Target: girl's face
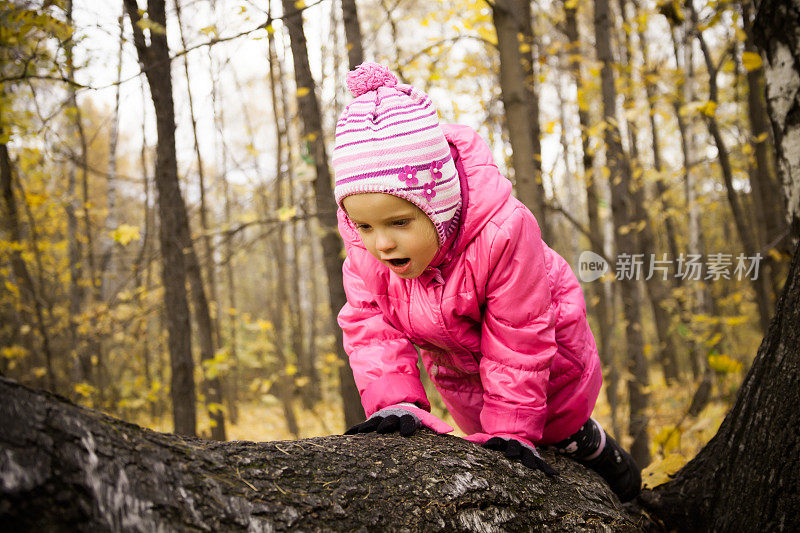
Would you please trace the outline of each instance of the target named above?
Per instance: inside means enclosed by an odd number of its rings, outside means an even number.
[[[418,277],[432,261],[438,249],[438,236],[434,225],[424,212],[410,202],[390,194],[378,193],[361,193],[346,197],[342,202],[347,214],[355,225],[367,250],[377,259],[387,266],[401,278],[410,279]]]

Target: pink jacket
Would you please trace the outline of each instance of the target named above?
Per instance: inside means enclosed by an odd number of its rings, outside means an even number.
[[[402,280],[368,253],[345,213],[339,208],[339,229],[348,251],[343,270],[347,302],[337,317],[367,417],[384,406],[410,401],[428,410],[430,406],[419,377],[415,345],[419,347],[424,366],[457,424],[464,432],[517,435],[540,445],[556,442],[574,434],[592,413],[602,380],[597,349],[587,321],[584,298],[577,279],[566,261],[542,241],[539,227],[532,213],[511,194],[512,185],[495,166],[489,147],[474,130],[466,126],[442,125],[461,177],[463,207],[459,228],[440,248],[428,269],[416,279]]]

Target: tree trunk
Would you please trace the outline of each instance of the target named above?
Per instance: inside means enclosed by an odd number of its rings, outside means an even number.
[[[199,203],[199,215],[202,234],[203,251],[205,256],[205,272],[209,290],[210,302],[219,306],[219,301],[216,281],[214,251],[208,218],[208,211],[206,197],[206,177],[205,168],[200,151],[197,128],[197,123],[193,100],[192,84],[189,72],[188,59],[188,54],[184,54],[182,60],[186,79],[189,114],[192,129],[194,150],[197,164]],[[175,10],[182,48],[188,48],[184,33],[181,6],[181,0],[175,0]],[[214,321],[214,331],[218,345],[221,341],[219,318],[219,310]]]
[[[79,237],[77,212],[79,205],[76,189],[76,172],[74,162],[70,162],[67,171],[67,196],[65,204],[67,219],[68,258],[70,275],[68,328],[72,347],[76,354],[75,366],[72,377],[76,383],[82,381],[88,384],[97,384],[90,357],[84,342],[78,332],[79,317],[84,300],[85,291],[82,285],[83,275],[82,244]],[[72,39],[65,43],[67,75],[69,79],[73,79],[75,70],[73,55],[74,43]],[[66,5],[66,12],[67,24],[72,27],[73,2],[69,0]],[[76,109],[77,105],[74,86],[70,85],[68,89],[70,106]],[[75,126],[70,127],[70,134],[77,125],[77,120]]]
[[[341,0],[341,4],[343,16],[343,21],[347,46],[349,69],[353,70],[364,61],[363,56],[363,48],[362,37],[355,0]]]
[[[40,336],[46,374],[48,378],[47,385],[50,390],[56,391],[56,385],[50,336],[44,317],[43,305],[38,291],[31,276],[21,250],[12,248],[11,255],[11,268],[17,282],[17,286],[23,308],[22,313],[26,319],[30,308],[34,308],[35,324]],[[7,239],[12,243],[22,243],[22,238],[16,200],[13,189],[14,174],[7,145],[4,141],[0,146],[0,194],[3,200],[2,211],[3,231],[8,233]],[[33,349],[33,342],[28,342],[26,348]],[[2,120],[0,120],[0,136],[3,132]],[[32,354],[32,359],[37,360],[36,354]],[[0,98],[3,92],[0,88]],[[25,335],[26,339],[30,341],[29,337]]]
[[[604,243],[603,226],[599,212],[599,207],[601,202],[599,188],[594,175],[594,151],[590,145],[588,133],[591,123],[588,107],[583,97],[584,87],[580,64],[582,53],[577,22],[577,7],[568,7],[566,0],[564,4],[565,18],[565,33],[569,41],[568,58],[570,71],[575,81],[577,92],[577,100],[581,137],[583,172],[587,195],[587,210],[591,242]],[[618,393],[619,378],[612,348],[612,314],[603,281],[599,280],[590,286],[588,302],[590,311],[597,321],[598,327],[596,331],[599,342],[599,353],[603,367],[603,374],[607,381],[606,393],[611,410],[612,426],[615,435],[621,435],[617,418],[619,400]],[[605,250],[597,250],[602,254]]]
[[[715,108],[718,103],[717,71],[714,65],[702,31],[699,27],[698,14],[690,1],[687,5],[691,14],[693,30],[700,44],[700,48],[704,58],[709,77],[709,103],[713,104],[713,108],[704,113],[705,120],[718,150],[718,156],[727,195],[737,232],[746,254],[754,254],[758,251],[745,213],[740,203],[733,186],[733,172],[727,148],[714,113]],[[772,311],[772,305],[769,288],[766,277],[763,273],[752,281],[759,313],[759,317],[762,331],[766,333]]]
[[[539,223],[545,240],[549,239],[545,210],[545,195],[540,175],[538,181],[534,158],[534,151],[530,125],[531,115],[518,39],[520,14],[513,0],[499,0],[492,6],[493,20],[496,31],[500,56],[500,84],[505,113],[505,118],[512,150],[512,158],[517,196],[532,212]]]
[[[214,442],[153,432],[71,404],[47,393],[34,391],[0,377],[0,426],[0,529],[7,531],[178,531],[189,530],[216,531],[518,531],[531,530],[568,531],[591,530],[642,531],[650,521],[622,507],[599,476],[572,461],[545,450],[544,458],[562,472],[555,480],[462,439],[422,432],[410,438],[395,435],[333,436],[285,442]]]
[[[523,37],[522,46],[518,46],[523,75],[525,93],[529,111],[527,119],[532,151],[534,174],[533,178],[537,194],[541,194],[542,204],[545,204],[544,184],[542,170],[542,155],[541,142],[539,94],[537,83],[538,44],[533,30],[531,4],[530,0],[513,0],[516,2],[515,9],[518,14],[517,19],[520,31]],[[550,239],[555,239],[556,226],[549,217],[539,221],[543,234],[548,235]],[[542,209],[542,214],[547,217],[546,210]],[[552,188],[555,192],[555,184]]]
[[[679,379],[677,355],[678,348],[674,336],[669,313],[662,305],[668,300],[671,290],[671,278],[657,275],[649,276],[645,273],[645,286],[653,314],[658,343],[658,359],[662,368],[665,380],[670,385]],[[626,119],[630,147],[631,161],[633,165],[632,173],[631,194],[634,216],[632,223],[637,225],[635,230],[638,234],[639,251],[647,264],[648,258],[655,256],[656,246],[656,238],[653,230],[654,226],[645,207],[647,202],[645,198],[644,171],[638,149],[638,127],[634,121]],[[632,30],[627,14],[626,0],[618,0],[622,28],[618,30],[624,36],[620,48],[622,52],[621,62],[623,66],[623,85],[622,89],[626,110],[635,108],[633,72],[633,47],[630,36]],[[657,145],[657,136],[653,142]]]
[[[757,68],[747,70],[746,76],[748,89],[747,100],[747,108],[756,162],[756,170],[753,174],[755,178],[752,188],[754,198],[757,204],[755,208],[763,219],[761,248],[768,246],[788,255],[791,249],[785,215],[787,211],[783,205],[781,210],[775,208],[775,200],[781,197],[777,180],[774,157],[774,139],[769,130],[769,120],[764,99],[765,93],[764,65]],[[780,293],[785,275],[785,264],[777,260],[770,252],[765,255],[765,262],[769,269],[773,292],[776,299]],[[746,37],[744,47],[746,52],[759,54],[753,39],[751,0],[740,0],[743,25]]]
[[[779,173],[782,185],[783,202],[786,207],[786,221],[795,244],[800,240],[800,90],[800,40],[794,32],[800,23],[800,0],[783,1],[763,0],[759,5],[753,27],[755,44],[759,47],[766,60],[766,100],[776,148]]]
[[[598,60],[602,62],[601,79],[603,100],[604,132],[607,166],[610,170],[612,207],[618,256],[626,256],[631,262],[638,249],[635,231],[630,231],[634,212],[630,165],[623,150],[616,118],[616,92],[614,84],[613,61],[610,45],[610,12],[608,0],[595,0],[594,24]],[[625,330],[628,369],[631,375],[628,381],[630,412],[629,434],[633,437],[631,453],[639,465],[643,467],[650,463],[649,437],[647,433],[648,417],[646,411],[649,395],[646,391],[649,383],[648,367],[644,352],[638,284],[634,271],[630,277],[622,276],[620,281],[624,318],[626,323]],[[622,228],[629,228],[627,233]]]
[[[300,435],[294,405],[294,394],[293,373],[289,373],[289,362],[286,355],[287,337],[286,311],[287,305],[287,286],[286,261],[287,247],[285,241],[285,223],[280,223],[271,241],[273,258],[276,264],[277,276],[276,290],[274,295],[275,311],[274,315],[275,353],[279,367],[277,371],[277,386],[278,396],[282,403],[288,430],[296,438]],[[280,82],[276,78],[277,57],[275,51],[274,38],[273,33],[268,33],[270,97],[275,121],[276,145],[276,177],[274,187],[274,200],[273,213],[279,213],[283,205],[283,146],[288,128],[288,121],[281,127],[281,110],[285,118],[288,114],[284,104],[279,109],[276,90]],[[287,158],[287,166],[291,165],[291,159]],[[278,72],[278,77],[282,74]]]
[[[343,284],[342,269],[343,259],[341,238],[338,234],[338,225],[326,150],[322,133],[321,118],[314,82],[310,69],[301,13],[292,0],[282,0],[284,12],[284,21],[290,36],[296,86],[308,89],[304,95],[297,95],[298,107],[303,122],[304,142],[308,143],[316,171],[314,183],[315,202],[322,233],[321,241],[323,247],[333,328],[336,333],[336,352],[343,362],[348,362],[343,346],[342,331],[335,322],[339,312],[346,302]],[[363,420],[364,414],[353,376],[347,363],[340,368],[339,374],[345,423],[349,427]]]
[[[184,242],[181,237],[188,232],[188,219],[178,180],[175,147],[175,123],[169,55],[165,31],[161,32],[151,30],[149,47],[138,23],[141,17],[136,0],[124,0],[134,34],[134,42],[148,81],[156,115],[158,137],[155,174],[160,222],[160,239],[162,259],[162,277],[164,289],[164,307],[168,333],[168,341],[172,373],[170,390],[172,401],[174,429],[176,433],[192,436],[196,435],[196,393],[193,373],[194,365],[192,358],[190,316],[186,290],[187,273],[183,250]],[[166,29],[165,0],[148,0],[148,18],[152,21]]]
[[[107,182],[106,201],[107,214],[105,222],[106,231],[100,235],[100,284],[99,291],[101,301],[108,301],[112,295],[117,291],[120,283],[119,276],[119,258],[114,254],[115,242],[109,237],[109,230],[117,228],[118,223],[116,201],[117,203],[117,150],[119,131],[120,86],[121,82],[124,44],[124,9],[119,18],[120,36],[117,57],[115,98],[111,121],[111,129],[109,143],[108,177]]]
[[[671,36],[676,65],[676,70],[680,71],[683,64],[683,75],[675,92],[672,103],[679,131],[683,161],[683,179],[686,207],[688,214],[688,227],[687,250],[689,254],[698,255],[700,251],[701,229],[698,203],[696,197],[695,177],[692,169],[696,145],[691,124],[687,124],[680,111],[684,104],[694,100],[694,74],[691,45],[687,46],[687,35],[682,42],[676,34],[678,29],[672,27]],[[682,292],[681,310],[682,322],[687,331],[694,329],[693,311],[699,313],[706,313],[707,304],[704,286],[697,281],[689,281],[688,287],[694,296],[693,302],[688,293]],[[706,351],[695,335],[690,340],[689,364],[694,378],[699,379],[705,377],[707,364]],[[683,285],[682,280],[679,276],[676,280],[679,286]],[[685,46],[681,55],[680,41]],[[681,63],[681,56],[685,59]]]

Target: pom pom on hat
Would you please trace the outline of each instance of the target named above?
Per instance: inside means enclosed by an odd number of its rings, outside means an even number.
[[[392,87],[396,86],[398,82],[397,78],[384,66],[373,62],[365,62],[360,65],[354,70],[347,74],[346,84],[352,95],[356,98],[367,92],[375,90],[381,86]]]

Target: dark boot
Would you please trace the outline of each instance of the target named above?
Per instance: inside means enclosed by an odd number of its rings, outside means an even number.
[[[579,460],[580,463],[600,474],[623,503],[632,500],[641,492],[641,476],[640,469],[630,454],[620,447],[616,441],[606,433],[605,438],[605,445],[598,457],[588,460]]]

